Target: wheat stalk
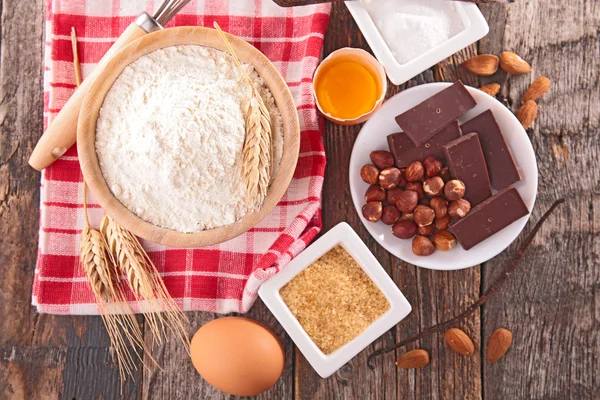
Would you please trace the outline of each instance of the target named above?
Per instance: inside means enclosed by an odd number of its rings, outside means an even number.
[[[252,92],[251,97],[245,110],[245,129],[246,133],[242,153],[242,173],[245,177],[246,187],[250,202],[257,207],[266,197],[273,169],[272,156],[272,129],[268,110],[252,79],[248,76],[229,41],[218,24],[214,22],[214,26],[242,74],[251,86]]]

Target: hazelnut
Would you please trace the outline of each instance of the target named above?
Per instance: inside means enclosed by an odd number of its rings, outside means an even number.
[[[434,234],[435,230],[435,228],[433,224],[426,226],[419,226],[417,232],[420,235],[429,237],[430,236]]]
[[[448,209],[448,203],[444,198],[440,197],[435,197],[430,200],[430,207],[434,210],[436,218],[441,218],[447,215]]]
[[[454,179],[447,182],[444,188],[444,193],[447,199],[451,201],[459,200],[464,196],[466,189],[464,184],[461,180]]]
[[[410,191],[408,190],[413,191],[417,193],[418,194],[418,198],[421,199],[425,197],[425,193],[421,182],[410,182],[406,184],[405,190]]]
[[[385,189],[391,189],[397,187],[398,183],[400,183],[401,173],[399,169],[395,168],[388,168],[381,171],[379,175],[379,185]]]
[[[424,176],[425,172],[425,170],[422,163],[418,161],[415,161],[407,167],[405,174],[406,180],[410,182],[416,182],[422,180]]]
[[[423,184],[423,188],[425,193],[430,196],[437,196],[441,194],[444,188],[444,181],[439,176],[435,176],[426,179]]]
[[[438,175],[441,171],[443,167],[443,165],[441,161],[432,156],[429,156],[424,160],[423,165],[425,169],[425,173],[427,177],[433,177]]]
[[[371,222],[375,222],[379,221],[382,215],[382,209],[383,207],[381,202],[369,202],[363,206],[362,211],[364,218]]]
[[[367,190],[365,194],[365,202],[382,201],[386,199],[386,190],[381,187],[377,185],[371,185]]]
[[[467,215],[471,208],[470,204],[467,200],[463,199],[458,199],[460,200],[452,201],[448,207],[448,214],[452,217],[459,217],[461,218]]]
[[[378,182],[379,176],[379,169],[373,165],[371,164],[367,164],[362,167],[360,172],[361,178],[362,178],[364,182],[371,184],[375,184]]]
[[[427,197],[425,197],[419,200],[419,204],[427,206],[430,206],[430,199]]]
[[[457,241],[453,234],[446,230],[440,230],[433,236],[432,241],[437,250],[446,251],[450,250],[456,245]]]
[[[394,159],[392,155],[389,151],[382,150],[378,151],[374,151],[370,153],[370,157],[374,165],[375,165],[380,169],[384,169],[388,168],[393,167],[395,163]]]
[[[445,217],[436,218],[434,222],[434,224],[436,228],[441,230],[446,229],[449,227],[451,221],[451,217],[448,215],[443,216]]]
[[[451,178],[450,172],[448,167],[443,167],[440,172],[439,175],[444,181],[444,182],[448,182]]]
[[[384,224],[391,225],[398,221],[400,218],[400,212],[395,205],[387,205],[383,207],[383,209],[381,219],[381,220]]]
[[[404,213],[411,213],[417,207],[418,201],[418,196],[416,192],[412,191],[404,191],[397,196],[396,206],[399,210]]]
[[[401,220],[408,220],[412,221],[414,220],[414,216],[413,213],[402,213],[400,219]]]
[[[401,188],[397,187],[392,189],[387,190],[386,197],[387,204],[388,203],[394,205],[396,204],[398,198],[403,191]]]
[[[413,213],[414,217],[414,220],[418,225],[423,226],[431,225],[434,221],[435,215],[434,211],[429,207],[422,205],[418,205],[415,209]]]
[[[399,238],[404,239],[410,239],[416,234],[417,230],[417,225],[412,221],[408,220],[404,220],[396,223],[392,226],[392,231],[393,235]]]
[[[420,256],[427,256],[431,255],[435,251],[435,247],[431,240],[424,236],[419,236],[414,237],[412,244],[412,250],[415,255]]]

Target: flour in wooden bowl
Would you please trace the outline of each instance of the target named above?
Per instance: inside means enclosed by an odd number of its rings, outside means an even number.
[[[160,49],[140,58],[125,68],[106,95],[98,118],[95,144],[101,170],[110,190],[125,207],[143,219],[157,226],[185,233],[196,232],[232,224],[255,209],[247,203],[245,182],[241,171],[242,151],[245,134],[245,122],[244,111],[250,98],[251,87],[242,77],[230,54],[211,48],[194,45],[182,45]],[[269,110],[273,134],[273,159],[276,175],[283,151],[283,125],[281,115],[270,92],[252,66],[244,65]]]

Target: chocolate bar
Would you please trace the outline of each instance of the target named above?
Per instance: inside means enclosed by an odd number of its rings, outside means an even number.
[[[458,241],[465,250],[468,250],[511,224],[530,212],[518,192],[514,187],[509,187],[497,193],[470,211],[465,217],[450,225],[449,229],[456,237]]]
[[[466,185],[466,190],[464,198],[470,202],[473,208],[491,196],[492,192],[486,163],[477,133],[469,133],[443,146],[444,151],[446,158],[452,177],[460,180]]]
[[[433,156],[444,162],[445,158],[443,150],[443,145],[460,137],[461,133],[457,122],[455,120],[438,132],[422,145],[417,147],[404,132],[388,135],[387,139],[390,150],[394,157],[397,168],[404,168],[416,161],[424,161],[428,156]]]
[[[420,146],[435,134],[447,125],[468,111],[476,106],[476,102],[460,80],[456,83],[434,95],[411,109],[397,116],[395,120],[411,140],[415,146]]]
[[[463,134],[475,132],[478,134],[487,165],[490,179],[492,187],[497,190],[501,190],[515,183],[522,179],[521,175],[503,135],[491,110],[488,110],[461,125],[461,130]]]

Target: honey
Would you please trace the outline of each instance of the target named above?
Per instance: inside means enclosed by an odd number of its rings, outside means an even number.
[[[376,77],[369,67],[362,64],[355,59],[341,57],[330,62],[319,74],[315,82],[315,92],[321,108],[324,113],[339,119],[354,119],[373,110],[381,94],[381,88]]]

